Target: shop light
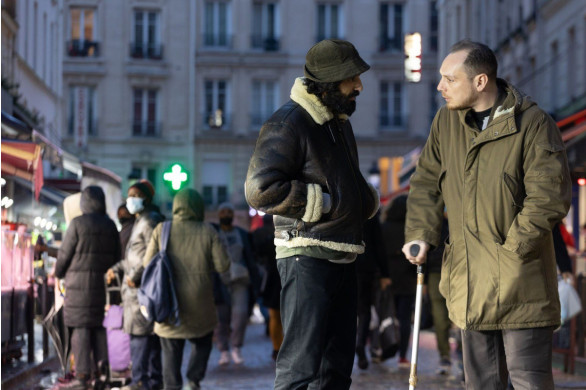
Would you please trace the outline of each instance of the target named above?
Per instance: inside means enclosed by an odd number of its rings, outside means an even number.
[[[11,207],[14,202],[13,199],[9,198],[8,196],[4,196],[1,201],[1,207],[3,207],[7,208]]]
[[[45,228],[46,224],[47,224],[47,220],[43,218],[40,222],[40,226],[41,228]]]
[[[34,220],[34,224],[35,226],[39,226],[41,222],[41,217],[36,217]]]
[[[579,178],[578,181],[577,181],[580,186],[586,186],[586,178]]]
[[[0,185],[3,186],[6,184],[6,180],[4,178],[0,178]]]
[[[55,231],[56,231],[58,226],[56,225],[58,224],[54,224],[52,227],[52,230]]]
[[[51,230],[53,225],[54,224],[50,221],[48,221],[45,228],[48,230]]]

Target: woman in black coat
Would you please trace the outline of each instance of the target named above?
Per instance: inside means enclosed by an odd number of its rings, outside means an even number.
[[[106,214],[104,190],[96,186],[88,186],[81,194],[80,207],[83,214],[73,219],[67,230],[58,254],[55,270],[55,277],[65,280],[64,322],[66,326],[73,328],[71,336],[72,350],[76,364],[76,379],[65,387],[69,389],[85,389],[88,385],[91,373],[97,370],[95,363],[106,362],[108,358],[106,336],[102,323],[104,317],[105,295],[104,273],[120,259],[120,241],[118,232],[114,223]],[[92,365],[92,353],[95,361]]]

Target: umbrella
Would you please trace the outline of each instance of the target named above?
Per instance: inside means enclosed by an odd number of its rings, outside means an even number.
[[[42,324],[50,335],[53,344],[60,362],[64,376],[68,371],[68,357],[70,350],[70,333],[68,327],[64,325],[63,308],[64,294],[62,282],[57,280],[55,285],[59,288],[55,288],[55,302],[46,317],[43,319]]]

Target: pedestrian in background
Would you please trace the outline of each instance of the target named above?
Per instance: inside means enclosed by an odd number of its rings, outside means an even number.
[[[280,314],[280,300],[281,282],[276,263],[276,253],[274,244],[275,230],[272,215],[266,214],[262,218],[263,222],[263,226],[255,230],[252,234],[256,257],[259,265],[264,266],[265,274],[260,291],[263,303],[268,308],[269,314],[269,321],[268,328],[273,347],[272,358],[275,362],[283,340],[283,332]]]
[[[55,269],[55,277],[65,280],[66,291],[64,305],[64,320],[65,326],[72,328],[71,339],[71,350],[75,358],[75,380],[59,388],[84,390],[90,386],[91,374],[98,376],[98,364],[102,364],[102,370],[107,371],[108,354],[106,336],[106,331],[102,325],[106,300],[105,291],[104,275],[108,269],[118,261],[120,256],[120,239],[115,223],[107,216],[104,191],[99,186],[88,186],[81,193],[80,207],[83,214],[73,219],[68,227],[58,253]]]
[[[220,353],[219,365],[227,365],[230,361],[230,354],[235,365],[244,363],[241,350],[243,345],[246,328],[260,287],[260,277],[252,249],[250,234],[246,230],[233,225],[234,213],[234,208],[232,204],[226,202],[219,205],[218,209],[219,225],[214,225],[221,239],[225,242],[231,260],[229,281],[216,284],[215,288],[225,289],[224,293],[220,294],[225,297],[224,302],[218,303],[217,307],[219,320],[216,331],[218,346]]]
[[[446,102],[433,119],[430,134],[411,179],[404,252],[413,264],[424,264],[430,246],[439,246],[444,205],[448,215],[450,239],[446,245],[439,289],[446,300],[451,320],[461,329],[466,386],[470,389],[501,389],[506,387],[508,375],[516,389],[553,389],[552,362],[552,331],[560,325],[560,309],[552,229],[567,213],[571,197],[571,183],[564,145],[554,120],[530,99],[504,80],[497,78],[497,59],[487,45],[465,40],[453,45],[440,68],[441,79],[437,88]],[[414,243],[422,247],[416,257],[408,253]]]
[[[125,259],[127,244],[130,239],[135,220],[135,216],[129,212],[126,206],[125,202],[118,207],[117,214],[118,220],[121,226],[120,232],[119,232],[121,243],[121,259]]]
[[[160,337],[163,353],[163,380],[165,390],[200,390],[200,381],[204,378],[212,346],[212,335],[217,322],[217,318],[213,292],[213,272],[223,273],[229,269],[230,260],[225,248],[216,230],[204,222],[204,203],[200,194],[192,189],[183,189],[176,194],[173,201],[173,214],[169,239],[166,252],[172,266],[179,309],[179,326],[168,323],[155,323],[154,331]],[[143,265],[146,267],[154,255],[159,252],[163,224],[159,224],[155,229],[144,257]],[[183,383],[181,371],[184,347],[186,339],[192,345],[186,372],[188,383],[182,388]]]
[[[136,217],[128,242],[124,260],[107,272],[108,284],[113,279],[116,272],[122,271],[124,275],[122,286],[122,302],[124,311],[123,330],[130,335],[130,341],[132,365],[132,383],[122,388],[126,390],[159,389],[162,385],[161,350],[159,338],[153,332],[153,323],[141,313],[137,295],[144,269],[143,264],[144,256],[154,228],[164,219],[157,206],[152,203],[155,192],[151,183],[144,178],[129,187],[126,205],[129,212]]]
[[[367,369],[369,364],[366,354],[366,344],[370,333],[371,311],[371,307],[374,303],[374,298],[377,288],[383,290],[387,288],[391,285],[391,281],[385,254],[385,246],[378,212],[374,217],[368,220],[364,223],[363,234],[365,249],[364,253],[358,255],[356,261],[357,289],[357,312],[358,318],[356,344],[356,353],[358,360],[358,367],[361,369]]]
[[[405,221],[407,208],[407,195],[399,195],[391,200],[389,205],[384,212],[382,222],[382,233],[385,250],[386,258],[391,279],[391,287],[395,301],[395,306],[400,327],[400,334],[398,366],[404,368],[409,367],[411,362],[406,358],[409,345],[409,340],[411,332],[411,321],[414,308],[417,280],[417,270],[416,266],[409,264],[401,250],[405,242],[404,237]]]
[[[305,77],[296,79],[291,91],[291,100],[276,111],[262,126],[249,166],[245,188],[246,197],[250,206],[274,216],[277,265],[282,282],[281,299],[281,316],[283,321],[284,339],[277,360],[275,390],[311,387],[340,390],[350,388],[355,350],[357,308],[355,264],[356,255],[364,251],[362,227],[364,222],[375,215],[379,202],[378,192],[366,182],[359,169],[356,143],[349,117],[355,110],[357,97],[363,88],[360,75],[370,69],[350,42],[339,40],[324,40],[313,46],[306,55]]]

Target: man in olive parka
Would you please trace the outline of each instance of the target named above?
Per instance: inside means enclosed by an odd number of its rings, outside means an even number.
[[[163,380],[165,389],[182,389],[181,368],[184,344],[186,339],[191,343],[191,355],[187,368],[186,376],[190,382],[191,388],[199,388],[199,383],[204,377],[212,345],[212,335],[217,322],[217,316],[213,293],[213,272],[223,273],[229,270],[230,262],[227,252],[216,230],[210,225],[204,222],[204,202],[199,193],[192,189],[183,189],[176,194],[173,203],[173,215],[168,243],[166,252],[172,266],[175,286],[179,309],[179,326],[168,323],[155,323],[154,331],[160,337],[163,354]],[[163,224],[159,224],[154,230],[144,258],[143,264],[145,268],[155,254],[159,252]]]
[[[498,64],[493,52],[485,45],[465,40],[455,44],[440,68],[441,80],[437,88],[446,102],[434,118],[429,136],[411,181],[403,252],[413,264],[423,264],[430,246],[439,246],[444,205],[447,211],[450,235],[445,247],[439,290],[446,299],[451,320],[462,329],[464,366],[467,389],[504,389],[509,375],[515,388],[554,389],[551,370],[553,330],[560,325],[560,308],[557,287],[556,266],[551,229],[567,214],[571,197],[569,171],[563,141],[553,119],[533,102],[505,81],[496,77]],[[413,243],[421,246],[418,256],[409,255]]]

